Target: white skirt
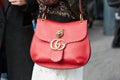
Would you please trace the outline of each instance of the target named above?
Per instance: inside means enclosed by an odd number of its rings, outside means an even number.
[[[34,64],[32,75],[32,80],[83,80],[83,67],[75,69],[60,70],[56,69],[51,69],[40,66],[36,64]]]

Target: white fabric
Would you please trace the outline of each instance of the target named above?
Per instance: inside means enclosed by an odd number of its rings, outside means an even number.
[[[51,69],[40,66],[36,64],[34,64],[32,76],[32,80],[83,80],[83,67],[75,69],[60,70],[56,69]]]

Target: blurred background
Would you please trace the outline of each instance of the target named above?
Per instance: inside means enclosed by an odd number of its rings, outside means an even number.
[[[84,68],[84,80],[120,80],[120,75],[119,77],[120,71],[120,60],[119,62],[120,56],[120,27],[119,28],[119,39],[118,41],[119,45],[118,47],[114,47],[112,46],[115,33],[116,25],[116,20],[115,16],[116,10],[115,8],[109,6],[107,0],[88,0],[88,14],[89,26],[88,24],[89,30],[89,34],[91,42],[91,48],[92,52],[90,60],[86,66]],[[120,25],[119,23],[118,25],[119,27]]]

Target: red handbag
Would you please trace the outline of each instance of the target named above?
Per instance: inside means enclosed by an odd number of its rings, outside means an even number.
[[[42,66],[49,68],[62,69],[78,68],[85,65],[88,61],[90,57],[91,53],[90,43],[88,35],[87,24],[87,20],[78,21],[70,22],[65,23],[57,22],[50,20],[39,18],[37,20],[36,30],[35,31],[31,45],[30,52],[32,60],[39,65]]]

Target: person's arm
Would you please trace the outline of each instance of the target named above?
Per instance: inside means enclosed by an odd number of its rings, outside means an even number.
[[[38,10],[39,6],[37,0],[26,0],[26,6],[24,8],[25,11],[29,12],[33,12],[37,10]]]
[[[17,6],[21,6],[23,9],[23,11],[32,12],[36,11],[37,10],[39,5],[38,4],[37,0],[9,0],[9,2],[13,5]]]

